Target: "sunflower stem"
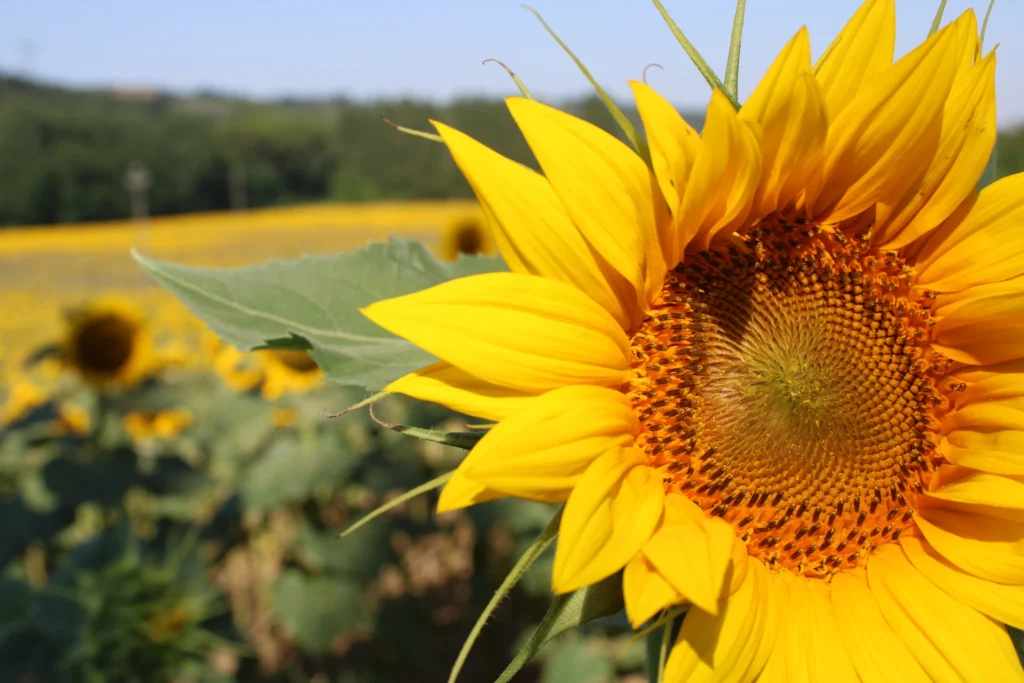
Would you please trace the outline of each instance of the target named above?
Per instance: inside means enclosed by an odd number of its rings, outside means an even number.
[[[557,535],[562,512],[561,508],[550,521],[546,527],[523,554],[506,577],[480,615],[471,632],[464,643],[448,678],[448,683],[455,682],[475,642],[487,621],[501,602],[510,592],[534,563],[552,543]]]
[[[420,439],[467,450],[471,450],[484,435],[480,433],[466,432],[448,432],[389,423],[377,417],[374,412],[374,406],[370,404],[369,415],[374,422],[383,428]]]
[[[488,58],[483,61],[483,65],[491,62],[496,63],[504,69],[512,79],[522,95],[524,97],[530,100],[536,100],[525,84],[512,69],[503,62],[494,58]]]
[[[453,476],[453,472],[447,472],[397,497],[378,507],[351,525],[340,534],[340,538],[344,538],[388,511],[417,496],[442,486]]]
[[[683,49],[711,87],[722,91],[738,111],[740,107],[738,100],[728,92],[725,86],[700,54],[693,44],[688,40],[682,31],[669,14],[660,0],[652,0],[668,27]]]
[[[728,59],[725,74],[725,93],[731,96],[732,100],[738,102],[738,77],[741,47],[742,33],[745,15],[746,0],[737,0],[736,8],[732,30]]]
[[[979,52],[983,52],[984,41],[990,16],[996,0],[990,0],[983,21],[979,39]]]
[[[674,624],[674,620],[670,620],[664,627],[662,631],[662,636],[660,644],[657,679],[658,683],[664,683],[664,678],[669,644]]]
[[[942,20],[946,3],[946,0],[941,0],[935,16],[931,25],[928,35],[929,37],[938,31]]]
[[[382,121],[396,130],[403,133],[414,136],[419,137],[437,142],[443,143],[443,139],[438,135],[402,126],[395,123],[382,114],[380,117]]]
[[[537,10],[527,5],[522,6],[533,13],[548,33],[568,55],[595,90],[606,107],[638,154],[650,165],[650,153],[646,142],[643,137],[639,135],[635,127],[607,93],[596,81],[592,75],[582,62],[560,38],[546,22]]]
[[[341,417],[354,411],[371,404],[389,395],[392,392],[381,391],[339,412],[333,413],[329,412],[325,407],[324,411],[326,419],[333,419]]]

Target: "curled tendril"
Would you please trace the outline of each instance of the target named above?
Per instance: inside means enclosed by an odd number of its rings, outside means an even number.
[[[664,70],[664,68],[661,64],[655,63],[650,63],[644,67],[642,74],[642,80],[645,85],[647,84],[647,74],[648,70],[652,67],[656,67],[660,69]]]
[[[438,135],[402,126],[395,123],[385,116],[383,115],[379,115],[382,121],[396,130],[403,133],[430,140],[441,143],[443,143],[443,139]]]
[[[503,62],[495,58],[489,58],[482,61],[483,65],[492,62],[498,64],[505,70],[512,79],[523,96],[524,97],[531,100],[535,99],[527,87],[514,71]]]

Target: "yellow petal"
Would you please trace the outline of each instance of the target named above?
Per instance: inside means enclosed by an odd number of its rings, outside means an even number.
[[[504,493],[490,489],[466,477],[461,465],[453,474],[442,490],[438,500],[437,512],[442,513],[505,497]]]
[[[843,571],[834,575],[830,584],[830,597],[841,636],[845,642],[852,662],[862,680],[898,683],[925,683],[931,680],[918,662],[883,616],[868,587],[866,572]]]
[[[1024,430],[1024,398],[974,403],[960,407],[950,416],[946,418],[945,423],[950,430],[965,429],[999,429]]]
[[[728,234],[735,230],[746,220],[761,174],[761,155],[757,133],[745,122],[741,121],[725,94],[714,90],[707,112],[704,129],[683,197],[678,220],[683,242],[695,250],[705,250],[717,234]]]
[[[1012,475],[1024,475],[1024,430],[977,428],[953,430],[940,441],[937,451],[951,462],[962,466],[987,472]]]
[[[784,657],[787,680],[800,683],[811,683],[815,680],[811,677],[811,653],[807,646],[808,624],[814,623],[814,614],[812,609],[811,596],[807,579],[798,576],[789,580],[785,622],[775,648],[780,649]]]
[[[490,273],[453,280],[413,294],[378,302],[361,311],[374,322],[483,381],[527,392],[538,392],[573,384],[619,385],[627,379],[629,343],[622,329],[606,310],[573,286],[546,278],[510,273]]]
[[[1024,397],[1024,372],[1003,372],[981,377],[975,381],[956,397],[955,403],[958,408],[967,405],[978,403],[1000,402],[1004,399],[1011,399],[1019,401]]]
[[[1020,681],[1024,676],[1014,648],[1004,627],[943,591],[912,566],[898,546],[892,544],[880,547],[868,562],[869,585],[885,618],[934,680],[992,681]]]
[[[683,118],[674,107],[646,84],[630,81],[639,113],[643,122],[651,152],[652,164],[659,186],[672,216],[678,217],[681,201],[699,145],[699,135]],[[673,266],[681,260],[682,249],[685,247],[677,230],[677,224],[673,222],[664,224],[660,240],[664,259],[667,265]]]
[[[485,486],[517,497],[546,502],[563,502],[585,470],[598,456],[612,448],[632,446],[639,427],[635,411],[624,394],[613,389],[581,385],[556,389],[532,400],[524,410],[502,421],[490,430],[464,460],[465,475]]]
[[[915,568],[953,598],[1000,622],[1019,628],[1024,628],[1024,585],[1009,585],[990,582],[961,571],[922,540],[914,536],[903,536],[900,542],[905,553]]]
[[[895,8],[893,0],[868,0],[857,11],[822,55],[813,69],[826,103],[830,119],[834,121],[859,92],[872,86],[880,75],[892,64],[895,40]]]
[[[791,572],[784,570],[775,574],[769,574],[768,589],[768,623],[765,629],[770,638],[761,646],[767,655],[765,664],[759,676],[749,676],[743,680],[756,680],[760,683],[790,683],[787,661],[787,642],[790,619],[794,616],[790,610],[790,586],[797,580]]]
[[[602,272],[600,257],[587,247],[587,242],[566,213],[546,178],[530,169],[508,159],[468,136],[443,124],[434,122],[457,164],[473,188],[476,195],[494,221],[494,237],[503,258],[513,272],[545,276],[571,284],[588,294],[609,311],[624,328],[630,328],[639,316],[634,295],[622,300]]]
[[[983,505],[1024,510],[1024,483],[1014,478],[985,472],[968,472],[953,482],[945,485],[938,489],[925,493],[929,497],[956,503]]]
[[[977,201],[964,219],[944,232],[942,241],[925,259],[917,264],[918,275],[916,285],[941,292],[960,291],[981,284],[998,282],[1024,274],[1024,232],[1019,228],[1024,222],[1024,172],[1000,179],[982,190]]]
[[[716,616],[702,610],[691,610],[686,616],[666,666],[664,679],[667,683],[681,681],[692,683],[733,680],[753,680],[764,666],[769,651],[762,647],[763,641],[774,637],[774,633],[767,632],[769,591],[767,572],[761,562],[749,562],[749,569],[744,580],[733,594],[723,598]]]
[[[592,247],[634,287],[641,303],[645,303],[647,288],[656,279],[659,291],[665,270],[663,258],[648,259],[648,253],[659,253],[655,203],[665,201],[656,190],[656,181],[644,162],[625,144],[592,124],[532,100],[515,97],[506,99],[512,115],[566,211]],[[651,274],[659,270],[659,260],[661,277]]]
[[[555,592],[561,594],[597,582],[623,568],[639,551],[649,538],[662,514],[664,498],[663,483],[643,464],[646,456],[638,449],[612,449],[594,461],[583,475],[570,495],[563,512],[553,570],[553,585]]]
[[[626,565],[623,575],[623,596],[627,615],[634,629],[640,628],[642,624],[662,610],[682,602],[684,598],[657,570],[643,553],[639,553]]]
[[[639,114],[642,120],[651,150],[652,162],[658,183],[672,213],[677,212],[699,144],[699,134],[685,120],[676,109],[652,88],[640,82],[630,80],[629,84],[633,92]]]
[[[765,679],[811,683],[822,680],[857,681],[857,677],[844,646],[829,600],[827,585],[821,581],[787,573],[783,575],[787,590],[783,609],[785,613],[783,624],[765,670]]]
[[[999,583],[1024,584],[1024,524],[966,510],[958,510],[939,507],[923,507],[916,516],[916,524],[932,547],[961,569],[978,577]]]
[[[907,193],[875,238],[881,249],[895,249],[905,246],[939,226],[974,191],[991,155],[996,136],[995,77],[995,53],[977,65],[960,73],[954,82],[944,111],[938,151],[918,187]]]
[[[720,518],[707,518],[702,515],[702,519],[680,518],[680,523],[665,523],[657,530],[644,547],[644,553],[664,577],[682,594],[697,607],[713,615],[718,613],[721,597],[728,594],[726,582],[735,536],[731,527]],[[691,502],[678,496],[673,496],[666,502],[666,506],[683,505],[694,506]]]
[[[954,302],[943,306],[943,296],[939,300],[939,306],[936,310],[937,321],[932,331],[932,348],[956,361],[976,365],[996,364],[1024,357],[1024,349],[1020,342],[1024,335],[1024,277],[1005,282],[974,287],[955,297],[949,297]]]
[[[1024,357],[1006,362],[997,364],[981,366],[971,366],[962,368],[957,370],[953,373],[956,378],[971,383],[979,382],[996,377],[1014,375],[1024,379]]]
[[[757,123],[761,129],[762,169],[760,183],[752,201],[752,216],[765,216],[778,209],[785,208],[805,187],[816,169],[827,134],[828,120],[819,86],[810,74],[810,43],[806,28],[801,28],[779,54],[760,83],[745,103],[739,114],[740,119]]]
[[[439,362],[398,379],[387,386],[386,391],[404,394],[423,401],[438,403],[455,411],[489,420],[500,420],[523,409],[535,394],[515,390],[486,382],[445,362]]]
[[[926,171],[938,147],[943,111],[956,69],[957,33],[946,28],[878,76],[877,82],[867,86],[832,122],[825,148],[821,191],[812,202],[814,217],[820,221],[838,222],[857,215],[877,203],[894,204]]]
[[[858,682],[858,676],[849,654],[843,632],[841,631],[833,609],[828,585],[818,579],[803,579],[809,589],[811,604],[813,631],[809,628],[805,630],[805,637],[810,655],[809,660],[812,681],[824,680]]]

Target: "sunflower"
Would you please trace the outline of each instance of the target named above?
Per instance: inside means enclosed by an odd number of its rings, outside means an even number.
[[[157,411],[135,411],[127,413],[122,417],[122,426],[125,432],[136,442],[141,443],[158,439],[166,440],[173,439],[193,424],[193,416],[190,410],[181,408],[173,409]]]
[[[46,404],[52,399],[52,395],[35,383],[26,379],[17,379],[8,389],[5,399],[0,405],[0,426],[11,424],[20,420],[37,408]]]
[[[88,382],[100,388],[128,387],[137,383],[154,369],[154,355],[151,336],[142,312],[132,300],[107,295],[67,314],[67,328],[64,340],[64,355],[66,363]]]
[[[507,105],[544,171],[536,174],[441,123],[435,126],[482,203],[510,272],[467,277],[367,307],[366,316],[442,359],[387,388],[497,422],[460,465],[441,494],[439,511],[451,510],[505,496],[564,503],[553,573],[555,592],[570,592],[622,571],[626,615],[636,627],[688,605],[663,680],[1021,680],[1024,676],[1005,626],[1024,626],[1024,173],[975,190],[995,141],[994,54],[982,55],[974,14],[969,11],[893,63],[895,16],[892,0],[868,0],[813,66],[806,29],[791,38],[739,112],[715,89],[700,136],[649,86],[632,82],[652,164],[600,129],[530,99],[510,98]]]
[[[74,436],[83,437],[89,434],[93,426],[93,419],[90,411],[81,405],[69,402],[61,402],[58,406],[57,415],[51,426],[51,433],[55,436]]]
[[[251,356],[224,342],[212,331],[206,330],[203,335],[201,343],[205,357],[215,372],[224,382],[227,386],[236,391],[242,392],[249,391],[260,383],[263,377],[263,371]]]
[[[273,349],[256,352],[265,372],[265,376],[261,390],[262,397],[272,401],[290,393],[305,393],[319,385],[323,378],[323,373],[308,352],[300,350]]]
[[[446,261],[455,261],[460,254],[474,255],[479,254],[494,254],[494,244],[482,214],[478,212],[458,214],[443,227],[437,251],[439,257]]]

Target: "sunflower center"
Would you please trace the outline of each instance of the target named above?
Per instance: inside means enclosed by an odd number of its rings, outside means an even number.
[[[318,371],[318,366],[308,352],[299,350],[276,350],[274,353],[280,362],[291,370],[301,373],[311,373]]]
[[[457,227],[454,241],[458,252],[462,254],[473,255],[480,253],[484,247],[482,226],[475,222],[471,221],[467,221],[462,223]]]
[[[117,316],[105,316],[96,318],[85,323],[80,330],[74,342],[75,355],[78,365],[85,370],[102,375],[115,375],[127,364],[131,357],[135,339],[135,327],[129,322]]]
[[[632,341],[634,378],[628,390],[643,426],[638,440],[670,490],[687,496],[709,513],[732,523],[752,554],[769,563],[810,575],[826,575],[861,562],[874,547],[895,540],[911,521],[917,495],[926,488],[936,464],[933,433],[946,406],[942,379],[949,361],[928,351],[929,310],[910,289],[907,268],[899,258],[866,250],[866,235],[852,238],[813,226],[777,221],[763,224],[729,247],[701,252],[670,272],[660,297]]]

